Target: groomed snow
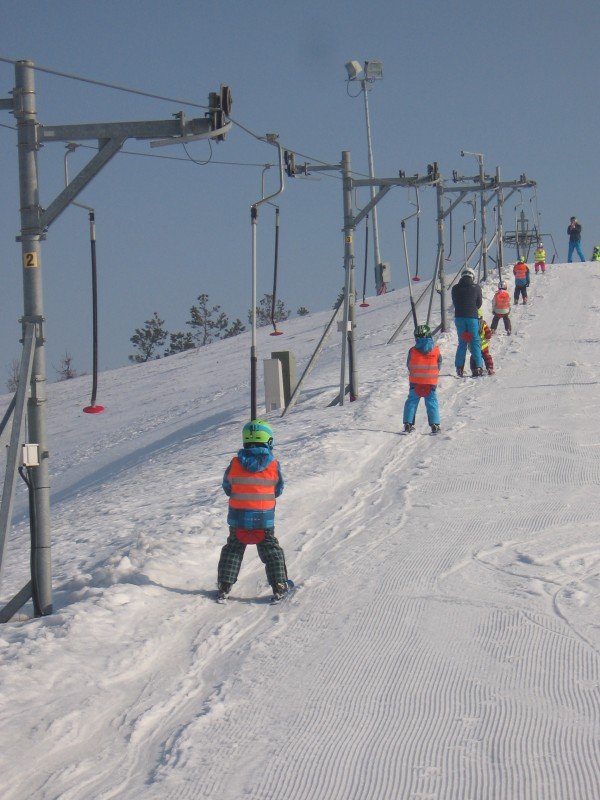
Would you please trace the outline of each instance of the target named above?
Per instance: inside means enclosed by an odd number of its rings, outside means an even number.
[[[368,309],[358,309],[359,401],[328,409],[339,388],[340,334],[333,334],[291,414],[270,413],[287,487],[278,503],[277,529],[297,591],[281,605],[269,606],[263,567],[251,547],[227,606],[213,602],[218,553],[226,536],[226,501],[220,482],[249,413],[249,334],[182,355],[101,374],[98,398],[107,413],[90,417],[80,412],[89,402],[89,377],[48,386],[52,483],[54,615],[0,626],[0,773],[2,800],[182,800],[267,800],[596,800],[600,795],[600,425],[600,265],[552,264],[545,275],[532,275],[529,306],[513,308],[513,337],[500,329],[491,344],[497,375],[478,380],[454,378],[455,332],[439,339],[444,359],[440,389],[443,434],[431,437],[421,405],[415,435],[400,437],[410,331],[385,344],[408,309],[406,290],[373,299]],[[292,319],[276,341],[260,330],[259,357],[283,348],[294,351],[300,375],[330,316],[329,312]],[[28,580],[28,532],[24,488],[19,486],[1,593],[4,602]],[[487,320],[494,286],[484,287]]]

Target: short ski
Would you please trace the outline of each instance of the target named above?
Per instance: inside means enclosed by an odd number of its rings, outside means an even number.
[[[286,582],[288,587],[287,591],[283,594],[279,596],[272,595],[270,598],[257,598],[257,601],[262,601],[267,600],[272,604],[276,604],[289,597],[296,587],[295,583],[290,578]],[[229,594],[222,594],[218,590],[215,597],[215,601],[219,604],[226,605],[228,602]]]

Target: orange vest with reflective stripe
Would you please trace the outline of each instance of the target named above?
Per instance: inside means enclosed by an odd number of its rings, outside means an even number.
[[[495,294],[493,300],[493,313],[497,315],[507,315],[510,311],[510,294],[505,290],[498,290]]]
[[[237,456],[232,459],[228,475],[231,486],[231,493],[229,499],[229,507],[234,509],[251,510],[272,510],[276,505],[275,490],[278,480],[278,463],[275,458],[266,468],[259,472],[251,472],[243,468]]]
[[[416,347],[411,347],[410,352],[408,365],[409,371],[409,382],[413,384],[428,385],[437,385],[439,374],[438,360],[440,352],[437,345],[427,354],[420,352]]]
[[[525,279],[527,276],[527,268],[528,270],[526,263],[519,262],[514,265],[513,272],[515,278],[520,279]]]

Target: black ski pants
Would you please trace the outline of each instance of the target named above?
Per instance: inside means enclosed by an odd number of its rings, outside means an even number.
[[[265,566],[267,580],[272,587],[277,583],[285,583],[287,579],[287,572],[284,553],[274,534],[274,528],[265,529],[265,539],[256,545],[259,557]],[[218,567],[218,583],[234,584],[237,580],[247,545],[240,542],[237,537],[235,528],[230,527],[228,539],[222,549]]]

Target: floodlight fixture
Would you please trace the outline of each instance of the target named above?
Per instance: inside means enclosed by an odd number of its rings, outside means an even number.
[[[365,61],[364,71],[366,79],[370,81],[382,79],[383,77],[383,63],[379,60],[372,59]]]
[[[470,151],[461,150],[460,153],[461,157],[463,157],[467,155],[471,155],[475,156],[480,164],[482,166],[484,154]]]
[[[363,70],[359,62],[354,60],[346,62],[345,67],[347,71],[349,81],[350,80],[359,80]]]

